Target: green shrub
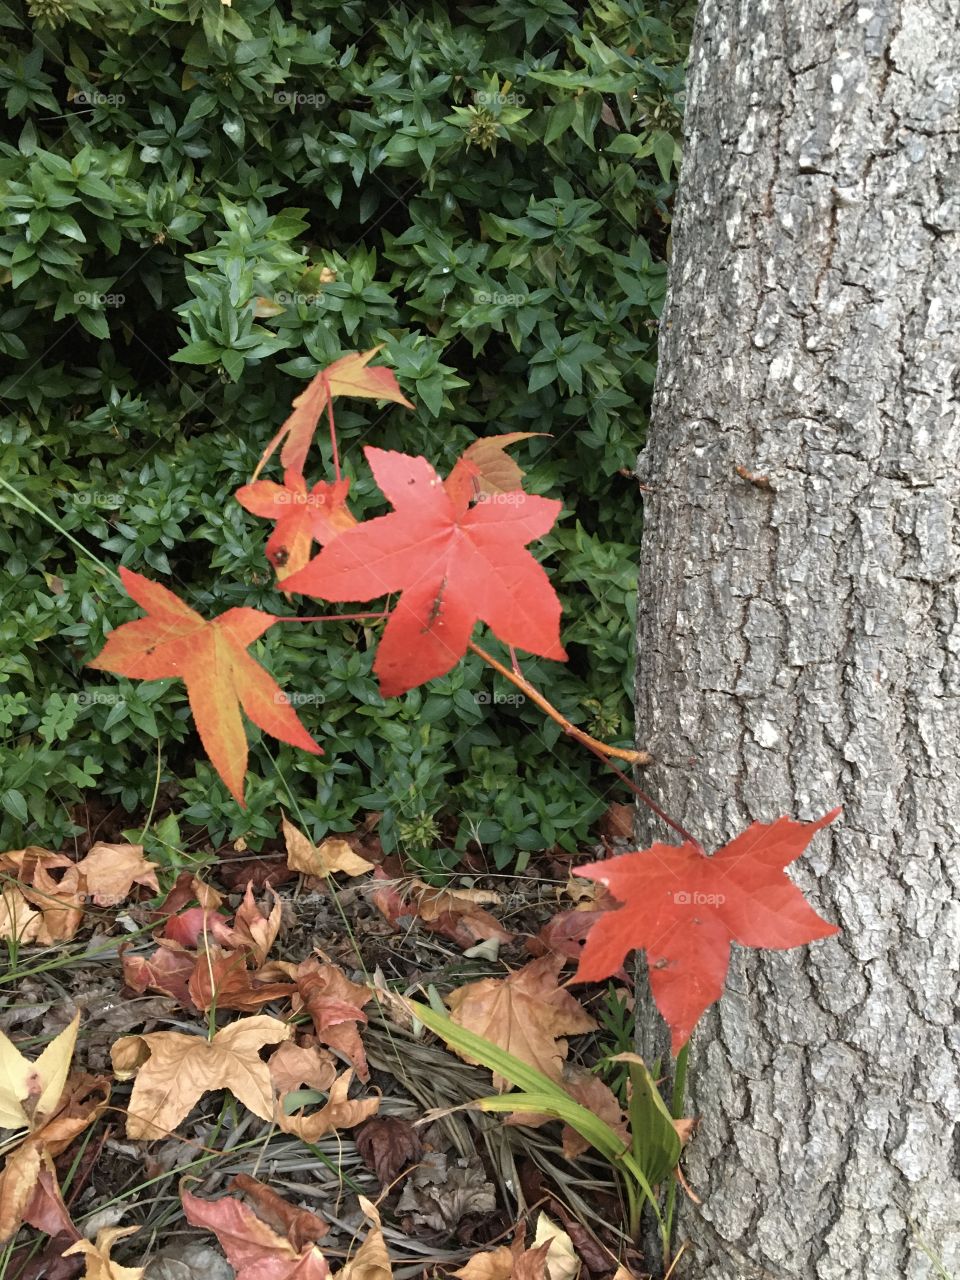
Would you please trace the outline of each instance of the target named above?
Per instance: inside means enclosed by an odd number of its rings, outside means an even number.
[[[344,351],[379,344],[417,411],[350,402],[337,419],[359,516],[382,502],[361,460],[364,441],[424,454],[443,470],[475,435],[518,430],[551,432],[515,448],[533,490],[564,499],[566,513],[541,550],[564,598],[568,666],[525,659],[524,670],[572,720],[621,745],[630,745],[634,571],[641,503],[629,473],[645,426],[677,158],[682,67],[692,2],[507,0],[485,6],[372,4],[349,0],[155,0],[16,0],[0,9],[8,140],[0,150],[1,411],[3,607],[0,623],[0,840],[58,845],[76,831],[89,798],[140,815],[152,802],[159,749],[166,795],[182,820],[259,848],[291,792],[313,834],[349,829],[367,809],[381,810],[384,842],[437,869],[476,839],[505,867],[555,840],[570,849],[605,805],[594,764],[471,657],[446,678],[384,704],[370,675],[371,644],[359,625],[275,628],[259,651],[327,752],[319,759],[253,740],[247,811],[241,814],[201,755],[180,683],[110,683],[84,667],[108,629],[136,613],[100,564],[122,563],[166,581],[208,617],[239,603],[286,613],[262,551],[267,529],[232,500],[306,379]]]

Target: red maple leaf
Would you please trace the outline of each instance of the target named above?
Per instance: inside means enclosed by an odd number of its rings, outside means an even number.
[[[395,376],[391,370],[383,367],[367,368],[368,363],[382,348],[382,344],[363,353],[352,352],[319,371],[304,390],[293,401],[293,410],[266,448],[254,473],[254,481],[282,440],[281,460],[285,468],[301,473],[320,417],[329,400],[338,395],[386,400],[415,408],[401,393]]]
[[[277,620],[277,616],[244,607],[230,609],[209,623],[183,603],[172,591],[122,566],[119,572],[127,592],[149,616],[126,623],[112,631],[91,667],[136,679],[182,678],[185,682],[196,726],[208,757],[238,803],[243,806],[243,782],[247,761],[247,744],[240,709],[267,734],[315,754],[323,754],[298,719],[287,698],[272,678],[245,650]]]
[[[757,948],[786,949],[837,933],[840,929],[819,917],[783,869],[801,855],[816,832],[833,821],[841,811],[838,807],[816,822],[797,822],[785,816],[769,824],[756,822],[710,858],[688,841],[679,847],[656,843],[651,848],[574,868],[574,874],[600,881],[624,906],[601,914],[586,938],[575,980],[597,981],[617,973],[629,949],[645,949],[652,992],[658,1008],[670,1027],[674,1054],[685,1044],[703,1011],[723,994],[731,942]]]
[[[550,531],[562,503],[518,491],[487,497],[472,506],[470,477],[461,473],[459,484],[446,487],[426,459],[368,447],[364,452],[378,484],[395,509],[393,513],[367,521],[341,534],[301,571],[285,580],[284,588],[332,601],[366,600],[395,591],[403,592],[385,627],[374,666],[384,696],[394,696],[449,671],[465,653],[475,624],[482,620],[504,642],[548,658],[565,659],[559,636],[560,604],[547,576],[524,545]]]
[[[287,468],[283,486],[267,480],[256,481],[237,489],[235,496],[241,506],[255,515],[277,521],[266,547],[266,556],[275,569],[279,583],[309,562],[313,541],[322,546],[347,529],[356,525],[357,521],[346,505],[350,481],[345,479],[333,483],[319,482],[308,491],[304,476],[292,468]]]

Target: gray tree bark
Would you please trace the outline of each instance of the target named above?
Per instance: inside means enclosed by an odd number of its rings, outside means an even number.
[[[715,849],[753,820],[816,817],[840,802],[846,812],[790,871],[795,881],[842,935],[792,952],[760,953],[734,947],[727,993],[696,1031],[691,1062],[693,1111],[704,1117],[686,1165],[703,1207],[684,1209],[681,1234],[693,1242],[679,1274],[716,1280],[890,1280],[941,1275],[922,1247],[936,1252],[949,1276],[960,1267],[960,1158],[954,1132],[960,1109],[960,1030],[957,1025],[960,894],[960,3],[951,0],[703,0],[691,60],[682,181],[650,439],[639,463],[647,518],[640,565],[638,740],[658,758],[642,782],[675,818]],[[641,815],[641,839],[667,838],[654,817]]]

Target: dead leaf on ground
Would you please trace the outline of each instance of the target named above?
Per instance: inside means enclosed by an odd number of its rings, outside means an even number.
[[[327,1102],[317,1111],[307,1114],[302,1110],[289,1115],[284,1112],[284,1105],[287,1095],[282,1095],[279,1101],[277,1123],[282,1131],[296,1135],[306,1142],[314,1144],[327,1133],[341,1129],[354,1127],[375,1114],[380,1105],[380,1095],[362,1099],[349,1099],[348,1092],[353,1076],[353,1070],[347,1070],[333,1082],[329,1090]]]
[[[342,1269],[337,1273],[336,1280],[391,1280],[392,1269],[386,1244],[382,1233],[380,1216],[374,1204],[361,1194],[358,1199],[362,1211],[373,1223],[358,1251],[350,1258]]]
[[[82,1074],[69,1079],[60,1097],[59,1106],[44,1125],[27,1135],[21,1145],[8,1156],[0,1178],[0,1242],[7,1240],[17,1231],[26,1214],[44,1217],[51,1211],[42,1188],[41,1174],[45,1168],[53,1177],[53,1188],[58,1187],[51,1160],[65,1150],[75,1138],[98,1119],[106,1107],[110,1092],[109,1082],[103,1078]]]
[[[422,1143],[418,1131],[411,1122],[399,1117],[379,1117],[370,1120],[355,1134],[355,1143],[362,1158],[369,1168],[374,1170],[382,1189],[387,1188],[407,1165],[419,1160],[422,1150]]]
[[[531,962],[505,979],[485,979],[454,990],[446,998],[454,1022],[482,1036],[559,1083],[567,1050],[566,1034],[581,1034],[596,1029],[597,1023],[568,992],[556,984],[563,962],[562,957],[546,956]],[[494,1073],[494,1087],[499,1090],[510,1087],[506,1079]],[[466,1061],[475,1061],[465,1054],[460,1054]]]
[[[234,939],[231,945],[248,950],[257,969],[264,964],[280,929],[282,917],[282,906],[280,898],[272,887],[267,888],[274,902],[269,914],[265,916],[256,903],[252,886],[248,883],[243,900],[234,917],[233,925]]]
[[[494,939],[503,943],[510,941],[513,935],[504,929],[480,904],[490,905],[501,902],[500,895],[492,891],[437,889],[418,879],[402,883],[402,892],[398,891],[398,883],[390,880],[379,867],[375,872],[369,897],[389,922],[396,927],[403,917],[417,917],[427,929],[448,937],[464,950],[483,940]]]
[[[360,876],[373,869],[374,864],[359,856],[344,839],[337,837],[327,838],[317,847],[284,816],[281,822],[287,850],[287,864],[289,868],[318,879],[326,878],[333,873],[342,873],[350,877]]]
[[[278,1234],[249,1207],[238,1200],[228,1196],[209,1201],[194,1196],[181,1185],[180,1193],[187,1221],[192,1225],[213,1231],[236,1273],[236,1280],[328,1280],[329,1267],[316,1245],[310,1242],[298,1249],[284,1236]]]
[[[193,1005],[201,1011],[207,1011],[213,1007],[251,1012],[274,1000],[287,999],[297,990],[292,983],[261,982],[247,967],[248,953],[242,950],[225,951],[214,945],[196,957],[188,985],[188,992]]]
[[[137,1226],[122,1228],[113,1227],[99,1230],[95,1244],[87,1240],[80,1240],[64,1251],[64,1256],[83,1254],[86,1262],[85,1280],[142,1280],[145,1268],[122,1266],[111,1259],[112,1247],[118,1239],[136,1233],[141,1229]]]
[[[277,1019],[262,1015],[242,1019],[219,1030],[209,1042],[204,1037],[166,1031],[120,1038],[111,1049],[114,1071],[120,1080],[135,1078],[127,1116],[127,1133],[130,1138],[157,1138],[169,1135],[205,1093],[226,1088],[253,1113],[266,1121],[273,1118],[273,1092],[269,1066],[258,1056],[264,1046],[288,1039],[292,1029]]]
[[[159,938],[157,948],[149,956],[121,953],[124,982],[133,992],[142,993],[148,990],[157,991],[173,998],[182,1006],[188,1009],[195,1008],[189,992],[189,981],[196,964],[196,952],[178,943]]]
[[[150,889],[155,893],[159,891],[155,870],[158,864],[144,859],[142,845],[126,844],[110,844],[97,841],[77,865],[86,880],[88,891],[97,905],[104,906],[117,905],[128,897],[134,885],[138,884]]]
[[[409,1176],[397,1206],[398,1213],[410,1213],[414,1225],[425,1225],[436,1231],[454,1232],[463,1218],[470,1216],[486,1216],[497,1212],[497,1198],[494,1186],[488,1181],[482,1168],[463,1159],[451,1166],[445,1153],[430,1153]]]
[[[0,1032],[0,1128],[38,1130],[58,1108],[69,1073],[79,1027],[79,1011],[68,1026],[47,1045],[35,1060],[26,1059],[4,1033]]]
[[[269,1058],[269,1067],[275,1090],[280,1095],[305,1087],[325,1091],[330,1088],[337,1076],[337,1068],[332,1055],[315,1044],[303,1045],[285,1040]]]
[[[230,1184],[231,1189],[243,1193],[253,1204],[257,1214],[268,1225],[284,1235],[299,1252],[306,1244],[315,1243],[329,1233],[329,1225],[323,1218],[309,1210],[292,1205],[268,1186],[249,1175],[241,1173],[233,1177]]]

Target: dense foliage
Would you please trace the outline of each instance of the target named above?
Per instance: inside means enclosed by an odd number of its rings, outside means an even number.
[[[232,500],[306,379],[345,350],[378,344],[417,411],[354,402],[338,409],[337,424],[358,517],[383,507],[358,448],[363,442],[428,455],[443,471],[477,433],[549,431],[514,448],[532,490],[565,500],[565,514],[541,549],[563,598],[568,665],[525,659],[524,670],[574,722],[628,746],[638,493],[629,473],[644,430],[674,188],[689,0],[500,1],[489,5],[369,4],[353,0],[33,0],[0,7],[8,142],[0,148],[0,351],[0,501],[4,607],[0,627],[0,840],[56,845],[72,833],[90,796],[138,816],[152,803],[159,759],[165,799],[182,821],[257,847],[274,825],[277,799],[294,804],[312,835],[351,828],[366,810],[382,811],[381,836],[429,870],[452,864],[471,839],[511,867],[519,852],[579,838],[605,804],[590,761],[472,657],[431,686],[383,703],[371,674],[371,637],[357,624],[273,628],[259,655],[285,688],[297,691],[299,716],[327,750],[321,759],[254,740],[247,812],[241,813],[199,752],[180,683],[107,683],[85,666],[111,625],[136,613],[103,565],[119,562],[167,582],[208,617],[237,604],[288,612],[263,553],[266,529]]]

